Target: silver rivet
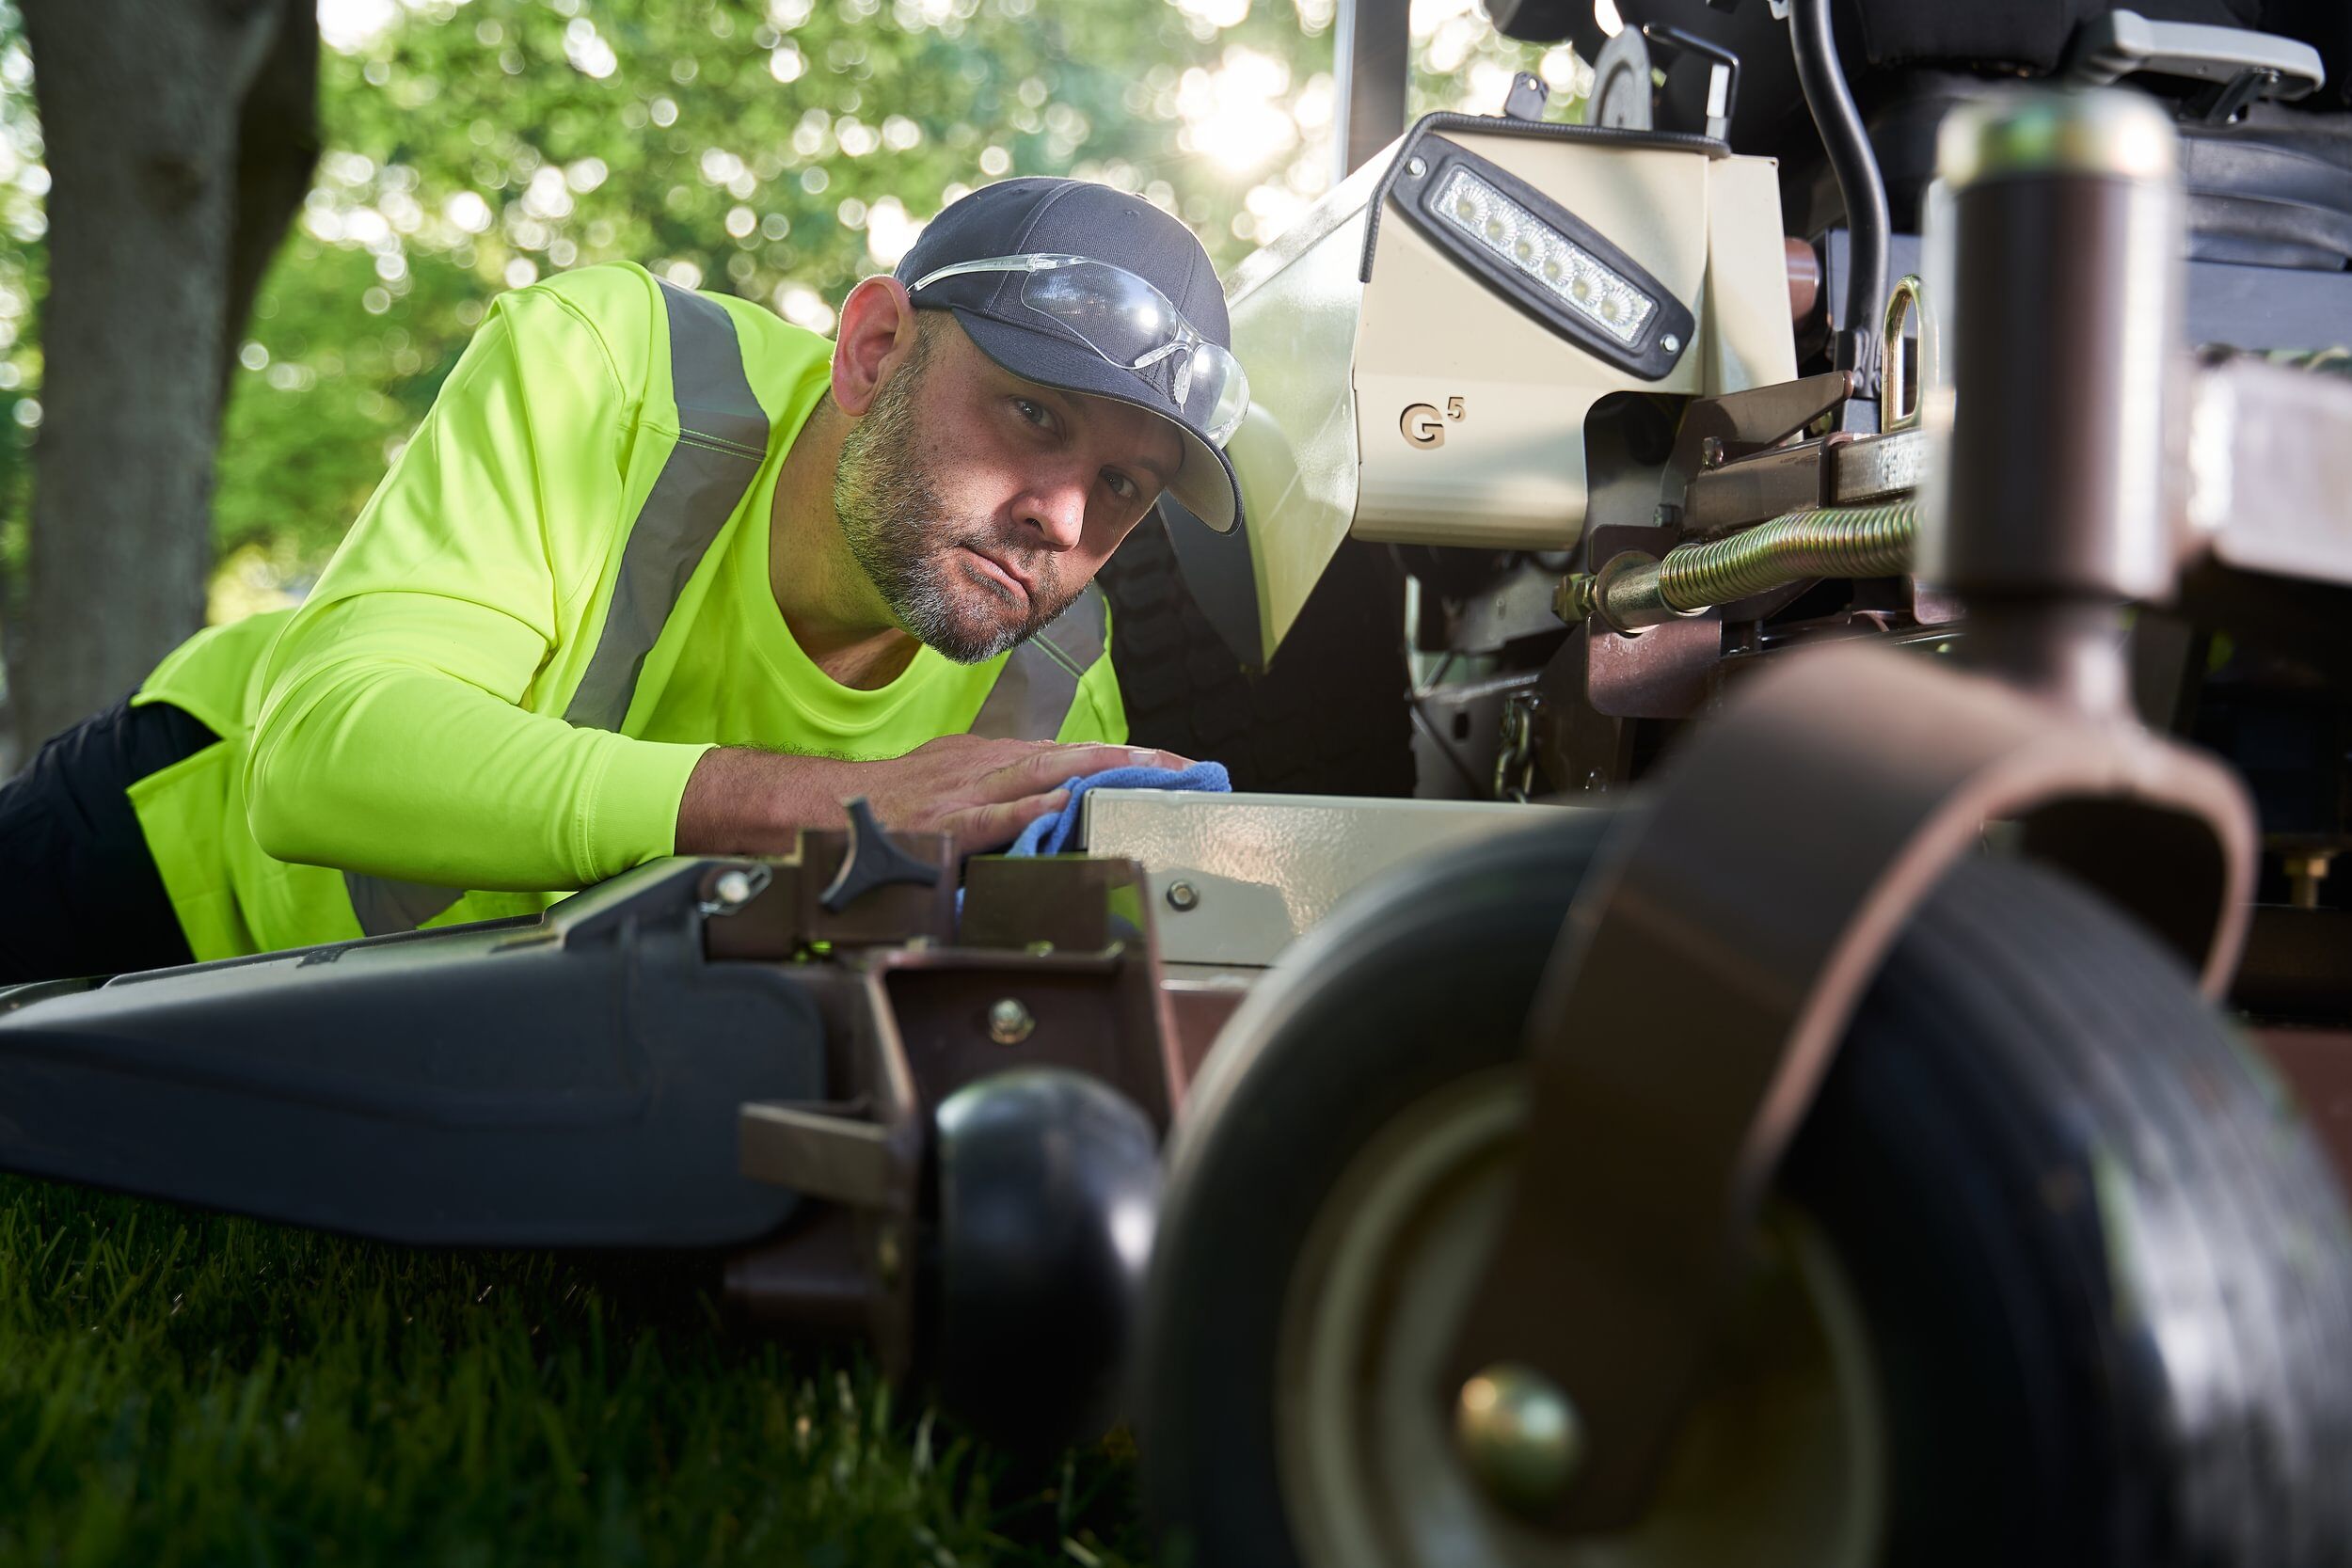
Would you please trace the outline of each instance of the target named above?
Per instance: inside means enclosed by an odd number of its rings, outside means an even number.
[[[1001,1045],[1018,1044],[1029,1037],[1035,1026],[1035,1021],[1026,1007],[1016,999],[1005,998],[993,1003],[988,1012],[988,1028],[991,1039]]]
[[[1584,1457],[1585,1443],[1581,1418],[1559,1386],[1534,1369],[1518,1364],[1500,1364],[1479,1372],[1461,1386],[1455,1412],[1455,1443],[1464,1462],[1489,1496],[1508,1507],[1533,1511],[1553,1503],[1572,1478]]]
[[[1166,900],[1172,909],[1181,911],[1190,911],[1198,906],[1200,899],[1199,892],[1189,881],[1178,880],[1169,884],[1166,891]]]
[[[1677,354],[1683,345],[1678,336],[1672,334],[1665,334],[1661,341],[1661,345],[1667,354]]]
[[[1410,177],[1419,178],[1425,174],[1427,166],[1422,158],[1417,156],[1409,159],[1406,164],[1406,172]]]
[[[714,884],[713,893],[721,904],[729,908],[739,907],[749,901],[755,891],[751,876],[739,869],[731,869],[721,874]]]

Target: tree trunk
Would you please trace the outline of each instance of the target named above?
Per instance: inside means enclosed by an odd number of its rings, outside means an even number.
[[[209,497],[227,372],[251,296],[315,159],[316,17],[307,0],[23,0],[49,170],[49,292],[41,312],[44,417],[37,443],[26,593],[17,621],[9,686],[19,734],[29,746],[135,689],[162,656],[201,625],[210,552]]]
[[[287,0],[270,49],[243,102],[237,130],[236,204],[225,309],[221,361],[222,406],[236,366],[235,355],[262,281],[308,191],[321,146],[316,109],[320,37],[316,0]]]

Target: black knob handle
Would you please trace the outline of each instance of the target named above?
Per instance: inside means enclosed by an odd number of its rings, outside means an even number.
[[[935,885],[939,878],[939,866],[908,855],[892,841],[874,816],[868,800],[862,796],[846,804],[850,821],[848,846],[834,879],[819,895],[820,906],[829,913],[838,913],[872,888],[892,883]]]

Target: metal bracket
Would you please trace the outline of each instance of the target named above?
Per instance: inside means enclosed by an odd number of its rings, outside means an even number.
[[[1789,657],[1670,759],[1572,911],[1529,1029],[1533,1107],[1517,1192],[1470,1313],[1460,1327],[1443,1396],[1499,1361],[1532,1365],[1569,1394],[1592,1445],[1577,1481],[1541,1522],[1567,1530],[1616,1529],[1638,1518],[1696,1379],[1756,1208],[1867,985],[1921,898],[1995,819],[2021,822],[2026,852],[2053,860],[2140,916],[2220,990],[2240,949],[2256,860],[2252,810],[2234,778],[2217,764],[2117,721],[2087,720],[1990,681],[1882,649],[1850,645]],[[1640,1047],[1627,1049],[1622,1028],[1640,1021]]]
[[[1677,439],[1661,482],[1658,524],[1679,528],[1688,487],[1699,472],[1779,444],[1853,395],[1856,381],[1851,372],[1836,371],[1692,401],[1684,411]]]
[[[1542,122],[1549,98],[1549,87],[1540,76],[1523,71],[1515,74],[1510,84],[1502,112],[1505,118],[1527,122]]]
[[[1641,30],[1649,42],[1664,45],[1705,64],[1708,84],[1703,97],[1704,133],[1709,139],[1727,140],[1739,93],[1740,55],[1718,43],[1676,27],[1658,23],[1645,24]],[[1667,96],[1671,102],[1677,96],[1670,85]],[[1673,77],[1675,68],[1668,66],[1668,76]]]
[[[900,1191],[888,1127],[863,1115],[863,1105],[757,1101],[741,1104],[737,1117],[741,1174],[753,1180],[794,1190],[805,1197],[819,1198],[868,1209],[889,1208]]]

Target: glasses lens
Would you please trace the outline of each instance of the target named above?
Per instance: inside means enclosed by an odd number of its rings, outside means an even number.
[[[1023,302],[1057,319],[1114,362],[1132,367],[1154,351],[1185,335],[1179,317],[1160,291],[1130,272],[1100,263],[1085,262],[1032,273],[1024,283]]]
[[[1200,337],[1155,287],[1131,272],[1101,262],[1078,261],[1032,272],[1023,280],[1022,298],[1026,306],[1053,318],[1109,361],[1144,376],[1174,399],[1184,416],[1221,448],[1237,426],[1248,403],[1247,380],[1231,353]]]
[[[1203,428],[1212,443],[1222,450],[1239,426],[1248,404],[1248,382],[1241,367],[1230,353],[1215,344],[1202,343],[1198,348],[1191,393],[1184,412]]]

